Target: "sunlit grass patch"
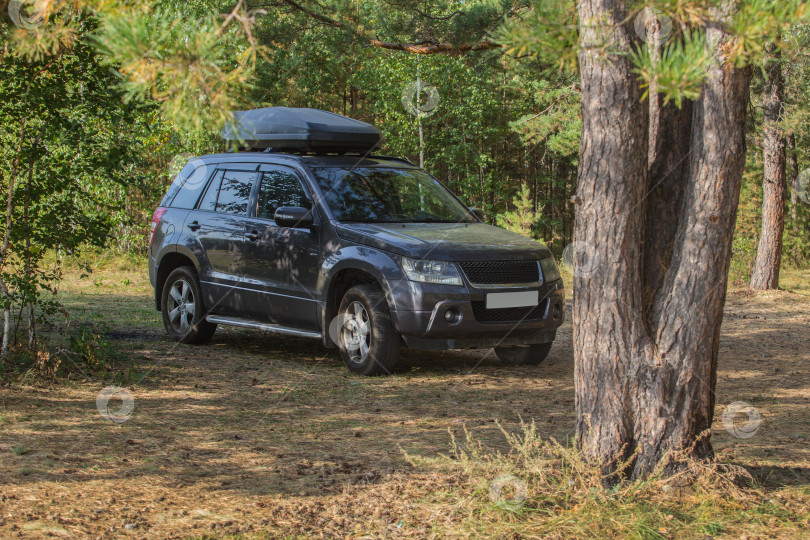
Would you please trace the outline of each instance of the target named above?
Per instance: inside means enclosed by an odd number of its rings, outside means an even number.
[[[645,538],[738,537],[743,534],[766,534],[770,537],[792,537],[800,534],[810,523],[810,511],[781,503],[775,494],[765,492],[744,468],[730,464],[691,462],[681,472],[669,477],[656,473],[646,480],[621,482],[613,488],[603,489],[601,473],[587,463],[576,447],[540,437],[536,425],[523,423],[517,434],[501,430],[509,443],[509,452],[490,451],[465,427],[461,441],[453,437],[450,455],[428,458],[407,453],[406,458],[417,468],[440,471],[446,474],[460,473],[465,480],[458,490],[433,494],[433,504],[452,502],[455,515],[448,520],[454,524],[452,530],[438,530],[439,534],[470,536],[485,534],[497,537],[608,538]]]
[[[796,294],[801,294],[806,296],[810,296],[810,269],[798,269],[789,267],[781,269],[780,276],[780,288]]]

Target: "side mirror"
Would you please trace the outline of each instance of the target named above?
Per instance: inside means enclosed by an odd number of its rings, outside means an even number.
[[[483,210],[479,208],[470,208],[470,210],[475,217],[479,220],[483,222],[486,222],[486,216]]]
[[[312,228],[314,221],[311,211],[307,209],[299,207],[278,207],[274,214],[274,219],[277,225],[281,227],[300,228]]]

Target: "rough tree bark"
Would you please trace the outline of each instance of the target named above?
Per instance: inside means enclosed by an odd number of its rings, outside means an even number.
[[[672,471],[681,457],[707,458],[713,454],[708,434],[713,419],[718,343],[745,153],[744,127],[750,70],[732,68],[721,55],[725,36],[718,24],[707,29],[708,46],[715,59],[698,100],[681,107],[652,107],[641,99],[642,91],[626,54],[639,44],[625,2],[618,0],[579,0],[582,100],[582,133],[575,238],[577,244],[573,290],[576,401],[578,443],[586,457],[601,465],[607,485],[624,476],[635,478],[647,476],[659,464]],[[579,271],[580,256],[588,256],[587,272]],[[651,124],[655,126],[655,136],[650,140]],[[612,47],[601,47],[607,38]]]
[[[766,55],[765,68],[766,77],[763,105],[764,123],[763,154],[764,164],[762,218],[760,238],[750,284],[752,289],[769,290],[778,289],[785,218],[785,205],[787,192],[786,179],[786,144],[779,125],[783,104],[784,82],[779,51],[774,51]],[[770,46],[775,49],[775,45]]]

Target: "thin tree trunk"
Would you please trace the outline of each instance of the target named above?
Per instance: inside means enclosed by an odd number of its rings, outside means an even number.
[[[699,100],[680,109],[653,107],[641,100],[642,92],[627,55],[638,43],[625,3],[619,0],[580,0],[582,103],[582,130],[575,240],[580,245],[575,262],[573,306],[578,444],[587,458],[601,465],[606,484],[614,484],[620,476],[645,477],[663,460],[666,471],[674,470],[682,457],[707,458],[713,454],[708,434],[712,422],[719,332],[745,154],[744,127],[750,70],[735,69],[723,62],[719,53],[724,36],[719,27],[707,29],[708,43],[718,63],[710,68]],[[604,49],[598,46],[606,36],[618,54],[605,56]],[[599,20],[611,24],[609,32],[597,27]],[[655,126],[655,138],[650,140],[651,121]]]
[[[12,318],[10,293],[5,282],[2,277],[2,273],[10,245],[15,180],[18,173],[19,158],[26,132],[27,119],[23,118],[20,128],[20,133],[14,161],[8,176],[8,183],[6,197],[6,219],[2,243],[0,247],[0,296],[6,304],[3,310],[3,336],[0,345],[0,363],[8,357]]]
[[[794,232],[798,233],[798,221],[797,217],[798,195],[799,186],[798,183],[799,170],[797,153],[794,133],[790,133],[786,139],[787,147],[788,168],[787,173],[789,176],[788,182],[792,188],[790,201],[791,217]]]
[[[29,290],[36,296],[36,287],[31,287],[33,275],[31,245],[31,233],[29,209],[30,201],[30,191],[33,178],[34,168],[35,164],[33,162],[29,167],[27,180],[25,189],[23,207],[23,219],[25,234],[25,274]],[[26,298],[28,311],[28,346],[32,351],[35,345],[36,337],[34,310],[34,303],[32,298]]]
[[[776,52],[767,55],[765,69],[767,77],[764,93],[764,140],[763,145],[764,161],[762,223],[758,249],[750,284],[753,289],[765,290],[778,289],[785,215],[786,187],[786,163],[785,140],[780,130],[779,123],[783,103],[784,81],[782,73],[780,52]]]
[[[419,167],[424,169],[424,140],[422,119],[421,116],[418,119],[419,148]]]

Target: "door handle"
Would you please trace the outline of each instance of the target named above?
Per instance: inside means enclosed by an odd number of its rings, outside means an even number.
[[[190,230],[195,231],[199,230],[201,227],[199,223],[196,220],[186,226],[190,229]]]
[[[245,237],[251,241],[257,241],[259,237],[259,235],[258,231],[254,230],[252,232],[248,233],[245,234]]]

